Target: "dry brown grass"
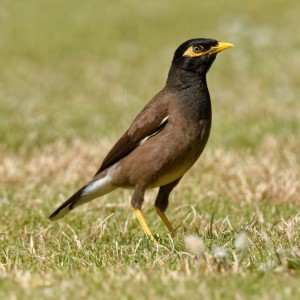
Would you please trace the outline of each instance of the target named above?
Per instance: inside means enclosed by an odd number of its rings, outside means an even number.
[[[254,202],[265,199],[281,202],[291,201],[299,204],[300,198],[300,188],[299,184],[300,172],[300,158],[297,154],[300,142],[293,138],[282,144],[273,137],[267,137],[254,154],[244,150],[237,151],[233,150],[229,151],[221,148],[213,149],[208,146],[200,159],[177,188],[184,190],[189,189],[193,191],[195,197],[202,198],[206,196],[226,197],[235,201]],[[61,142],[57,142],[34,152],[28,157],[15,154],[0,153],[0,183],[4,185],[14,185],[19,186],[47,184],[53,186],[73,185],[74,183],[83,184],[95,173],[105,155],[112,145],[109,141],[104,141],[100,144],[90,145],[78,141],[71,145],[67,145]],[[193,189],[194,186],[199,186],[199,189]]]

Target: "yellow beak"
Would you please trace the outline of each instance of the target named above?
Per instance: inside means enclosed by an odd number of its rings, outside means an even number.
[[[222,51],[229,48],[234,47],[234,45],[230,43],[222,42],[218,42],[218,45],[214,47],[213,47],[209,50],[209,54],[214,54]]]

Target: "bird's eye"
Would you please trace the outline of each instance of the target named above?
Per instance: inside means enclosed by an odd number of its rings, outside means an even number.
[[[193,52],[195,53],[199,53],[203,51],[203,47],[201,46],[193,46]]]

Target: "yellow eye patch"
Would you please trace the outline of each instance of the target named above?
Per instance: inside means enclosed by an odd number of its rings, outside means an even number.
[[[208,51],[203,48],[205,47],[199,46],[191,46],[184,52],[183,56],[196,57],[198,57],[203,55]]]
[[[230,43],[222,42],[217,42],[219,43],[215,46],[210,47],[209,49],[205,49],[203,46],[197,45],[190,46],[184,53],[183,56],[192,57],[199,57],[204,55],[208,53],[209,55],[214,54],[215,54],[229,48],[234,47],[234,45]]]

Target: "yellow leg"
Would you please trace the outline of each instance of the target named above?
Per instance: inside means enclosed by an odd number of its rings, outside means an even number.
[[[153,240],[155,243],[156,241],[149,227],[146,222],[142,213],[141,210],[135,209],[133,210],[145,234],[149,236],[151,240]]]
[[[168,219],[163,211],[162,211],[157,207],[156,206],[156,211],[158,215],[159,215],[163,222],[165,224],[169,231],[172,237],[175,235],[175,231]]]

